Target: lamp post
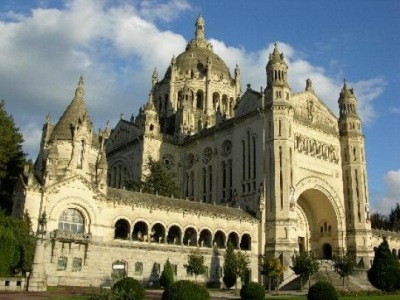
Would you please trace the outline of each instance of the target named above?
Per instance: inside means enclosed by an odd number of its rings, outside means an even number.
[[[46,212],[43,212],[41,216],[38,221],[39,225],[36,234],[36,243],[35,252],[32,269],[29,280],[28,285],[28,291],[47,291],[47,284],[45,275],[44,264],[44,244],[47,228],[47,217]]]

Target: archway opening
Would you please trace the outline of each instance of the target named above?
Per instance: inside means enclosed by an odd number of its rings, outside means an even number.
[[[164,242],[165,233],[165,229],[163,225],[159,223],[156,223],[152,228],[150,234],[150,241],[153,243],[160,243]]]
[[[333,251],[342,251],[343,237],[339,234],[340,218],[336,212],[331,199],[325,193],[318,189],[313,188],[304,191],[299,197],[297,201],[298,231],[297,229],[298,251],[313,251],[319,259],[331,259]],[[330,249],[326,246],[329,245]]]
[[[199,243],[201,247],[211,247],[212,240],[211,233],[208,229],[203,229],[200,233],[200,238]]]
[[[197,246],[197,232],[194,228],[190,227],[185,230],[183,241],[184,245],[189,246]]]
[[[142,221],[138,221],[140,222],[135,223],[134,228],[132,234],[132,239],[135,241],[147,241],[148,239],[148,227],[146,223]]]
[[[241,250],[251,250],[251,238],[249,234],[243,234],[241,238],[240,247]]]
[[[231,243],[234,248],[237,249],[239,245],[239,239],[237,233],[233,232],[231,232],[230,234],[229,232],[228,239],[228,243]]]
[[[171,226],[169,229],[167,237],[167,243],[170,244],[180,245],[181,243],[181,230],[178,226],[174,225],[175,226]]]
[[[128,221],[124,219],[119,219],[116,223],[115,225],[114,236],[115,239],[128,239],[129,237],[130,229],[130,225]]]
[[[213,243],[214,247],[221,248],[219,249],[225,248],[225,243],[226,239],[225,234],[221,231],[217,231],[214,236],[214,240]]]

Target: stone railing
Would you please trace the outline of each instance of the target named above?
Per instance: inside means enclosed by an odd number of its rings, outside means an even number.
[[[67,242],[73,242],[86,244],[92,241],[92,234],[90,233],[80,233],[66,232],[58,230],[54,230],[50,235],[51,238],[58,241]]]

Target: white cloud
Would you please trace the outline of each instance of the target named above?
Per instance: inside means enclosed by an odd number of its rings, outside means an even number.
[[[156,0],[148,0],[140,3],[140,14],[142,18],[149,20],[154,21],[158,19],[168,22],[172,21],[177,17],[177,13],[182,11],[191,10],[191,7],[187,1],[183,0],[173,0],[165,3],[164,1]]]
[[[373,202],[374,210],[387,214],[396,206],[396,202],[400,204],[400,169],[396,170],[390,170],[385,176],[386,189],[383,196],[377,201]]]
[[[391,113],[393,114],[400,115],[400,107],[391,107],[390,110]]]
[[[52,119],[55,123],[74,95],[74,90],[80,74],[85,77],[86,101],[90,114],[95,123],[95,128],[103,126],[109,118],[113,126],[122,112],[128,118],[132,113],[136,114],[138,107],[146,101],[150,89],[151,75],[156,66],[161,79],[171,59],[185,50],[186,42],[182,35],[168,30],[161,30],[157,25],[157,21],[170,22],[192,8],[186,0],[154,1],[121,1],[71,0],[65,2],[65,8],[46,8],[46,2],[41,8],[33,9],[29,15],[24,16],[9,11],[7,21],[0,21],[0,98],[5,100],[22,132],[26,134],[25,151],[36,155],[38,147],[33,144],[38,134],[30,134],[35,127],[41,129],[47,113],[51,114]],[[294,92],[304,90],[306,78],[311,78],[316,92],[335,113],[337,109],[337,100],[342,83],[327,75],[324,68],[314,65],[293,47],[285,43],[278,43],[280,51],[284,52],[289,68],[289,81]],[[269,54],[273,49],[273,44],[253,53],[243,48],[232,47],[219,40],[210,40],[215,50],[233,71],[236,64],[240,66],[242,79],[242,91],[248,82],[257,90],[266,84],[265,68]],[[360,105],[360,112],[364,121],[371,121],[374,115],[373,102],[382,92],[382,77],[353,83]]]

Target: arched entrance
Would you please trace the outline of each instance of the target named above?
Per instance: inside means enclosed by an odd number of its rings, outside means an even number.
[[[298,198],[296,207],[297,213],[298,225],[297,236],[299,251],[313,251],[319,259],[331,259],[333,251],[339,250],[342,246],[342,237],[339,233],[341,230],[341,219],[337,212],[338,204],[333,202],[334,197],[329,194],[329,185],[325,188],[314,182],[314,187],[303,190]]]

